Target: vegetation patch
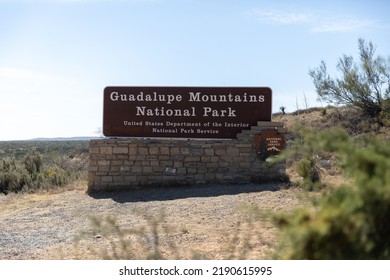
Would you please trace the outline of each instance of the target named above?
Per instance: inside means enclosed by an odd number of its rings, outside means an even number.
[[[87,175],[88,159],[88,141],[68,141],[62,142],[58,141],[54,142],[46,141],[21,141],[19,142],[0,142],[0,192],[7,194],[10,192],[33,192],[39,190],[44,190],[61,187],[80,179],[85,179]]]

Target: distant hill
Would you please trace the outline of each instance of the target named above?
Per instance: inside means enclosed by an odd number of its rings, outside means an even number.
[[[92,139],[96,139],[101,137],[95,136],[82,136],[80,137],[64,137],[46,138],[38,138],[30,139],[27,141],[88,141]]]

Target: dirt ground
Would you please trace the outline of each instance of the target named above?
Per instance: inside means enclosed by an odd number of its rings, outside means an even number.
[[[192,259],[196,258],[209,259],[258,259],[271,258],[278,239],[278,231],[270,220],[268,213],[277,211],[286,212],[305,203],[302,191],[296,188],[287,188],[281,184],[213,186],[190,188],[152,189],[92,196],[86,194],[86,181],[70,190],[49,193],[0,195],[0,259],[80,259],[125,258],[142,259],[150,257],[172,259]]]

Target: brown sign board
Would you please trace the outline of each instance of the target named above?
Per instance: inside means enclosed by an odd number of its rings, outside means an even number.
[[[278,133],[277,130],[273,129],[274,130],[265,130],[260,134],[256,135],[255,139],[256,145],[256,150],[259,155],[264,159],[269,157],[270,156],[276,155],[278,154],[284,149],[285,145],[285,139],[284,135]]]
[[[238,133],[253,126],[257,125],[257,121],[271,121],[272,95],[271,89],[267,87],[146,87],[106,87],[104,91],[103,134],[108,137],[161,137],[184,138],[235,138]]]

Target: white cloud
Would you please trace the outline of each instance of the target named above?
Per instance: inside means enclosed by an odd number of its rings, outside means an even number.
[[[300,24],[306,26],[310,32],[316,33],[331,32],[349,32],[361,30],[363,28],[375,27],[378,23],[373,20],[361,18],[361,19],[351,15],[345,15],[341,16],[323,12],[306,12],[288,11],[281,9],[275,9],[268,8],[264,9],[254,9],[249,13],[267,24],[274,24],[285,25]]]
[[[353,31],[360,30],[363,28],[367,28],[372,27],[376,24],[375,23],[374,21],[366,20],[360,20],[352,18],[347,18],[343,19],[334,19],[328,20],[330,21],[325,20],[318,22],[311,27],[310,31],[315,33],[328,32],[348,32]]]
[[[283,11],[279,11],[271,9],[254,9],[251,13],[259,17],[267,23],[284,24],[306,23],[312,21],[313,15],[309,13],[287,12]]]

